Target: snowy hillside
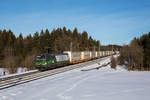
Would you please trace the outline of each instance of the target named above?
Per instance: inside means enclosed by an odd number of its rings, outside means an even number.
[[[115,70],[111,69],[109,65],[106,67],[101,68],[98,70],[82,71],[80,70],[96,67],[98,66],[98,64],[94,64],[94,65],[88,67],[77,69],[63,73],[45,78],[28,83],[20,85],[10,88],[4,90],[0,90],[0,100],[150,100],[150,94],[149,96],[150,90],[150,72],[129,72],[122,68],[118,66],[117,70]],[[108,57],[99,62],[102,64],[109,62],[110,62],[110,57]]]

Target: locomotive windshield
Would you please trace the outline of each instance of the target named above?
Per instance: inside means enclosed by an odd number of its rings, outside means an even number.
[[[40,56],[36,56],[36,59],[37,61],[45,59],[45,56],[43,55],[38,55]]]

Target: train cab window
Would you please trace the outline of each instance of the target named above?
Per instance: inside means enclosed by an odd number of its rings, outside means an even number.
[[[37,61],[45,59],[45,56],[43,55],[38,55],[40,56],[36,56],[36,59]]]
[[[36,60],[40,60],[41,58],[41,56],[36,56]]]

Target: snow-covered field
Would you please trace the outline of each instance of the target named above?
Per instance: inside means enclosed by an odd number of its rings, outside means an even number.
[[[118,66],[117,70],[115,70],[111,69],[109,65],[98,70],[84,71],[80,71],[83,69],[87,69],[95,67],[99,66],[97,65],[99,64],[95,64],[88,67],[82,68],[77,69],[63,73],[52,76],[38,80],[28,83],[9,88],[4,90],[0,90],[0,100],[150,100],[150,72],[129,72],[122,68],[122,67]],[[107,58],[100,62],[102,64],[110,61],[110,58],[107,57]]]

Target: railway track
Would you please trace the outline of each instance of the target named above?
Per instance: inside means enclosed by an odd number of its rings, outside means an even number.
[[[19,75],[12,76],[10,77],[0,78],[0,90],[14,86],[25,83],[35,80],[39,79],[53,75],[60,73],[61,73],[77,68],[88,66],[93,64],[98,63],[103,59],[105,58],[104,56],[104,58],[100,58],[95,60],[85,62],[73,65],[71,65],[55,69],[42,72],[36,71],[29,73],[27,73]]]

